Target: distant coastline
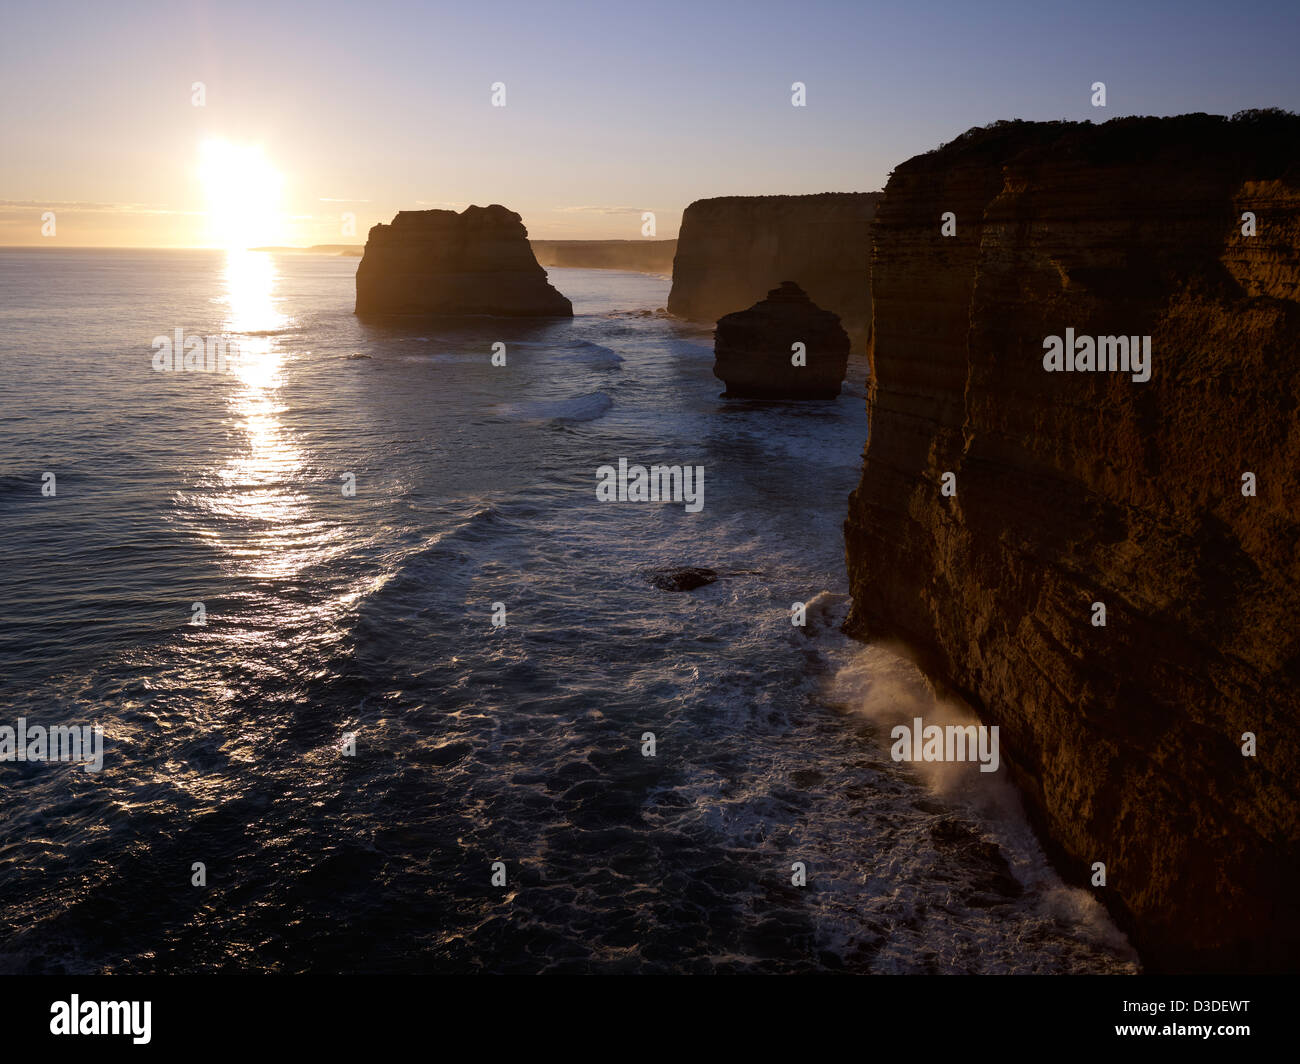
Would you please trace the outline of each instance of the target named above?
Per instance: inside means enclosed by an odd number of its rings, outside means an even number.
[[[561,267],[624,270],[643,273],[671,276],[677,245],[677,239],[659,240],[531,240],[530,243],[539,264],[545,267]],[[362,257],[365,244],[324,244],[305,247],[283,246],[260,246],[249,250],[264,252]]]
[[[259,252],[294,253],[305,254],[323,254],[360,257],[364,250],[364,244],[327,244],[304,247],[282,246],[267,246],[255,247],[248,250]]]
[[[672,274],[677,245],[677,239],[651,240],[546,240],[532,239],[530,243],[539,264],[545,267],[568,267],[623,270],[668,276]]]

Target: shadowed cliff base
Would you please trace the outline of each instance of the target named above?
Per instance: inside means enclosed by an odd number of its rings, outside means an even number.
[[[748,308],[786,280],[796,281],[819,307],[838,315],[856,353],[866,350],[871,324],[870,255],[871,224],[881,193],[825,193],[799,196],[734,196],[694,201],[683,213],[668,305],[669,312],[688,320],[712,323],[727,314]]]
[[[498,204],[487,207],[469,206],[461,214],[448,210],[400,211],[391,225],[372,226],[356,276],[356,314],[361,315],[438,315],[573,316],[571,303],[548,283],[545,270],[537,263],[519,215]]]
[[[1064,873],[1086,885],[1104,863],[1107,885],[1093,888],[1128,931],[1152,970],[1291,970],[1300,944],[1300,736],[1300,422],[1300,117],[1267,110],[1223,117],[1131,118],[1104,124],[1001,122],[899,165],[888,184],[873,227],[874,330],[869,398],[871,438],[844,530],[854,606],[846,628],[861,638],[895,637],[910,645],[931,674],[1001,727],[1005,757]],[[1049,373],[1044,360],[1048,337],[1150,339],[1150,378],[1089,368]],[[955,235],[940,232],[945,211],[955,217]]]

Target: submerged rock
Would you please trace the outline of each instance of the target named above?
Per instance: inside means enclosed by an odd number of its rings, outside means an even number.
[[[520,215],[496,204],[486,207],[470,206],[460,213],[448,210],[400,211],[391,225],[372,226],[356,276],[356,315],[407,314],[542,316],[572,316],[572,303],[549,284],[545,270],[537,263]]]
[[[787,280],[751,308],[724,316],[716,323],[714,375],[726,383],[725,397],[764,399],[830,399],[838,396],[846,372],[850,341],[835,314],[817,307],[797,284]],[[794,365],[794,344],[803,344],[805,365]]]
[[[658,589],[671,592],[689,591],[714,582],[718,576],[717,572],[709,568],[699,567],[669,567],[660,569],[648,570],[643,574],[647,580]]]

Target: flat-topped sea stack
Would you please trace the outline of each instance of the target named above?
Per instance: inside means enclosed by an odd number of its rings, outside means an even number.
[[[855,636],[903,641],[930,675],[974,705],[986,725],[1000,725],[1001,754],[1062,873],[1110,907],[1151,970],[1295,970],[1300,952],[1300,116],[1260,111],[1234,117],[1122,118],[1103,124],[999,122],[895,168],[874,222],[874,324],[866,462],[844,526]]]
[[[470,206],[460,213],[449,210],[400,211],[391,223],[372,226],[356,276],[356,314],[361,315],[421,314],[426,315],[572,316],[572,303],[548,283],[546,272],[537,262],[519,215],[498,204],[486,207]]]
[[[815,195],[731,196],[694,201],[684,211],[678,239],[668,309],[673,314],[692,321],[715,322],[723,315],[752,304],[787,278],[795,278],[815,304],[838,315],[856,351],[865,351],[872,320],[870,274],[871,226],[880,193],[824,193]]]
[[[752,307],[723,316],[716,324],[714,374],[727,385],[723,397],[759,399],[833,399],[839,394],[846,371],[850,342],[836,315],[815,305],[797,283],[785,281]],[[802,345],[803,350],[796,353],[795,344]]]

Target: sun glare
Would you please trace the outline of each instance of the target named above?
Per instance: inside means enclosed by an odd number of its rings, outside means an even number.
[[[214,245],[229,249],[238,249],[275,244],[281,237],[281,221],[279,201],[282,178],[257,146],[233,144],[223,140],[210,140],[203,143],[200,151],[201,165],[200,176],[204,187],[207,207],[208,238]]]

